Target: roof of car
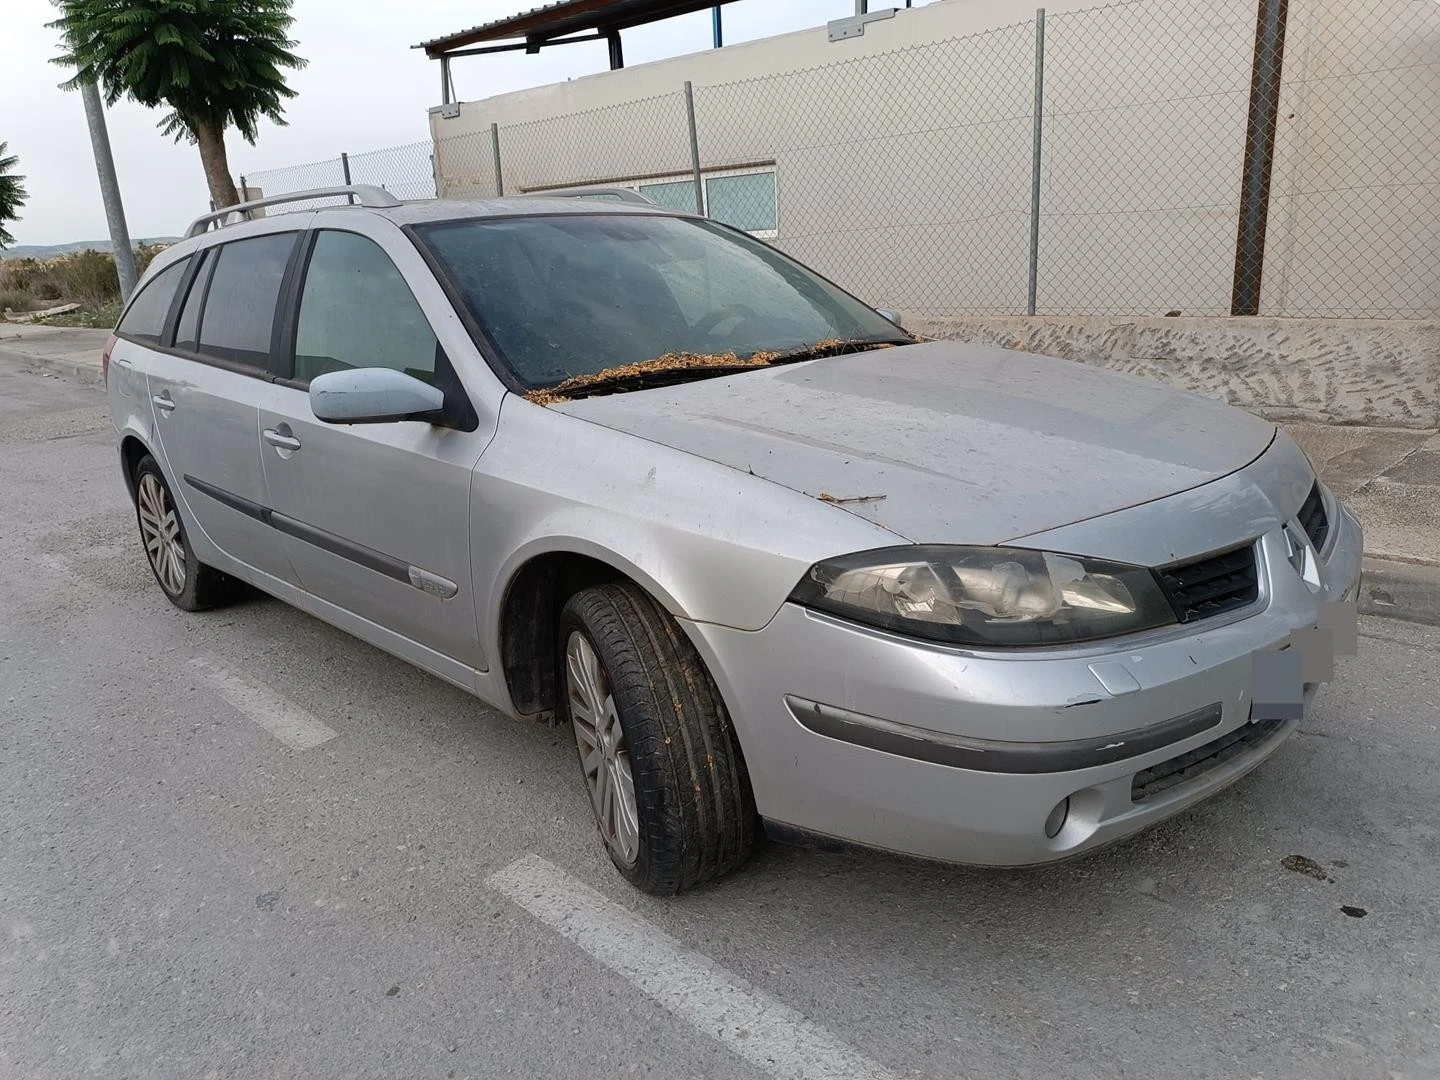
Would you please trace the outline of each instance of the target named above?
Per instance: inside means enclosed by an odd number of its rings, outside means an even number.
[[[402,224],[473,218],[525,215],[616,213],[627,214],[684,214],[655,204],[646,205],[632,202],[614,202],[595,199],[562,198],[540,195],[526,195],[472,200],[440,199],[405,202],[395,207],[370,209],[370,213],[376,213]]]
[[[692,217],[696,215],[660,206],[641,196],[631,201],[607,201],[602,198],[582,198],[578,195],[607,195],[618,189],[589,188],[471,200],[443,199],[401,201],[376,188],[354,188],[304,192],[246,203],[200,217],[191,225],[185,237],[157,256],[144,276],[147,281],[171,264],[201,249],[259,233],[272,232],[293,213],[340,215],[364,214],[380,216],[401,225],[525,215],[636,214]],[[250,212],[264,204],[282,206],[293,201],[305,202],[342,195],[347,191],[367,193],[363,203],[294,209],[257,217]]]
[[[364,185],[349,185],[341,187],[296,191],[257,199],[204,214],[190,224],[184,240],[199,240],[198,247],[217,242],[216,234],[257,219],[256,211],[273,207],[312,212],[368,212],[404,224],[429,221],[535,214],[614,213],[680,213],[658,205],[634,189],[596,187],[568,188],[523,195],[471,200],[436,199],[408,202],[399,200],[382,188]],[[323,199],[343,198],[348,202],[317,208],[311,204]],[[283,216],[287,211],[282,209],[274,216]]]

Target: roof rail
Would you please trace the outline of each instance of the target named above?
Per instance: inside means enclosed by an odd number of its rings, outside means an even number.
[[[249,201],[211,212],[194,220],[186,231],[185,238],[191,238],[207,232],[213,223],[220,222],[219,227],[224,227],[225,219],[235,214],[240,214],[250,220],[255,209],[275,205],[328,197],[350,196],[352,203],[371,208],[394,208],[403,204],[383,188],[371,185],[345,185],[341,186],[303,190]]]
[[[546,189],[514,193],[518,196],[528,197],[589,198],[656,206],[655,201],[634,189],[621,187],[571,187]]]

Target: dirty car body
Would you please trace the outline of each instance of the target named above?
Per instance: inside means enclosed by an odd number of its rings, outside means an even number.
[[[190,266],[154,341],[119,333],[108,386],[132,492],[138,454],[156,456],[197,561],[248,582],[445,678],[512,716],[579,715],[564,605],[577,591],[617,582],[651,600],[711,680],[745,775],[735,800],[781,837],[815,836],[934,858],[995,866],[1047,862],[1126,836],[1214,793],[1280,748],[1328,670],[1312,630],[1343,625],[1354,610],[1362,532],[1291,439],[1269,423],[1207,399],[1063,360],[948,342],[921,342],[759,242],[692,217],[639,206],[510,199],[292,213],[227,227],[170,249],[147,278],[237,239],[294,233],[277,298],[262,312],[271,349],[246,371],[193,347],[180,348]],[[379,249],[408,288],[436,344],[436,409],[398,417],[319,417],[316,394],[346,363],[303,371],[306,288],[327,233],[357,234]],[[605,832],[605,796],[591,787],[602,835],[622,873],[653,839],[641,799],[638,840]],[[1294,711],[1278,710],[1259,682],[1303,639],[1306,665],[1286,667]],[[633,280],[607,280],[612,267],[645,258],[659,270],[653,294],[632,302]],[[619,720],[607,752],[638,731],[617,688]],[[216,433],[178,433],[188,409]],[[633,365],[664,355],[690,358],[671,368]],[[671,892],[707,876],[700,871],[656,886]],[[686,844],[705,846],[704,821]]]

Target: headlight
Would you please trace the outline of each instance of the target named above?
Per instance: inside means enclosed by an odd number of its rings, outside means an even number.
[[[923,545],[869,551],[827,560],[812,567],[789,598],[796,603],[882,628],[948,643],[996,647],[1029,646],[1092,640],[1173,623],[1176,616],[1151,572],[1144,568],[1067,555],[1019,549]]]

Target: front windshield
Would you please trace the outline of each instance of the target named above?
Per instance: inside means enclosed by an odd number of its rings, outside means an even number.
[[[525,217],[468,220],[420,227],[416,230],[451,274],[469,310],[501,352],[504,361],[525,388],[548,387],[572,379],[669,356],[686,355],[743,359],[758,353],[786,353],[826,343],[906,340],[894,324],[761,242],[703,220],[656,215],[550,214]]]

